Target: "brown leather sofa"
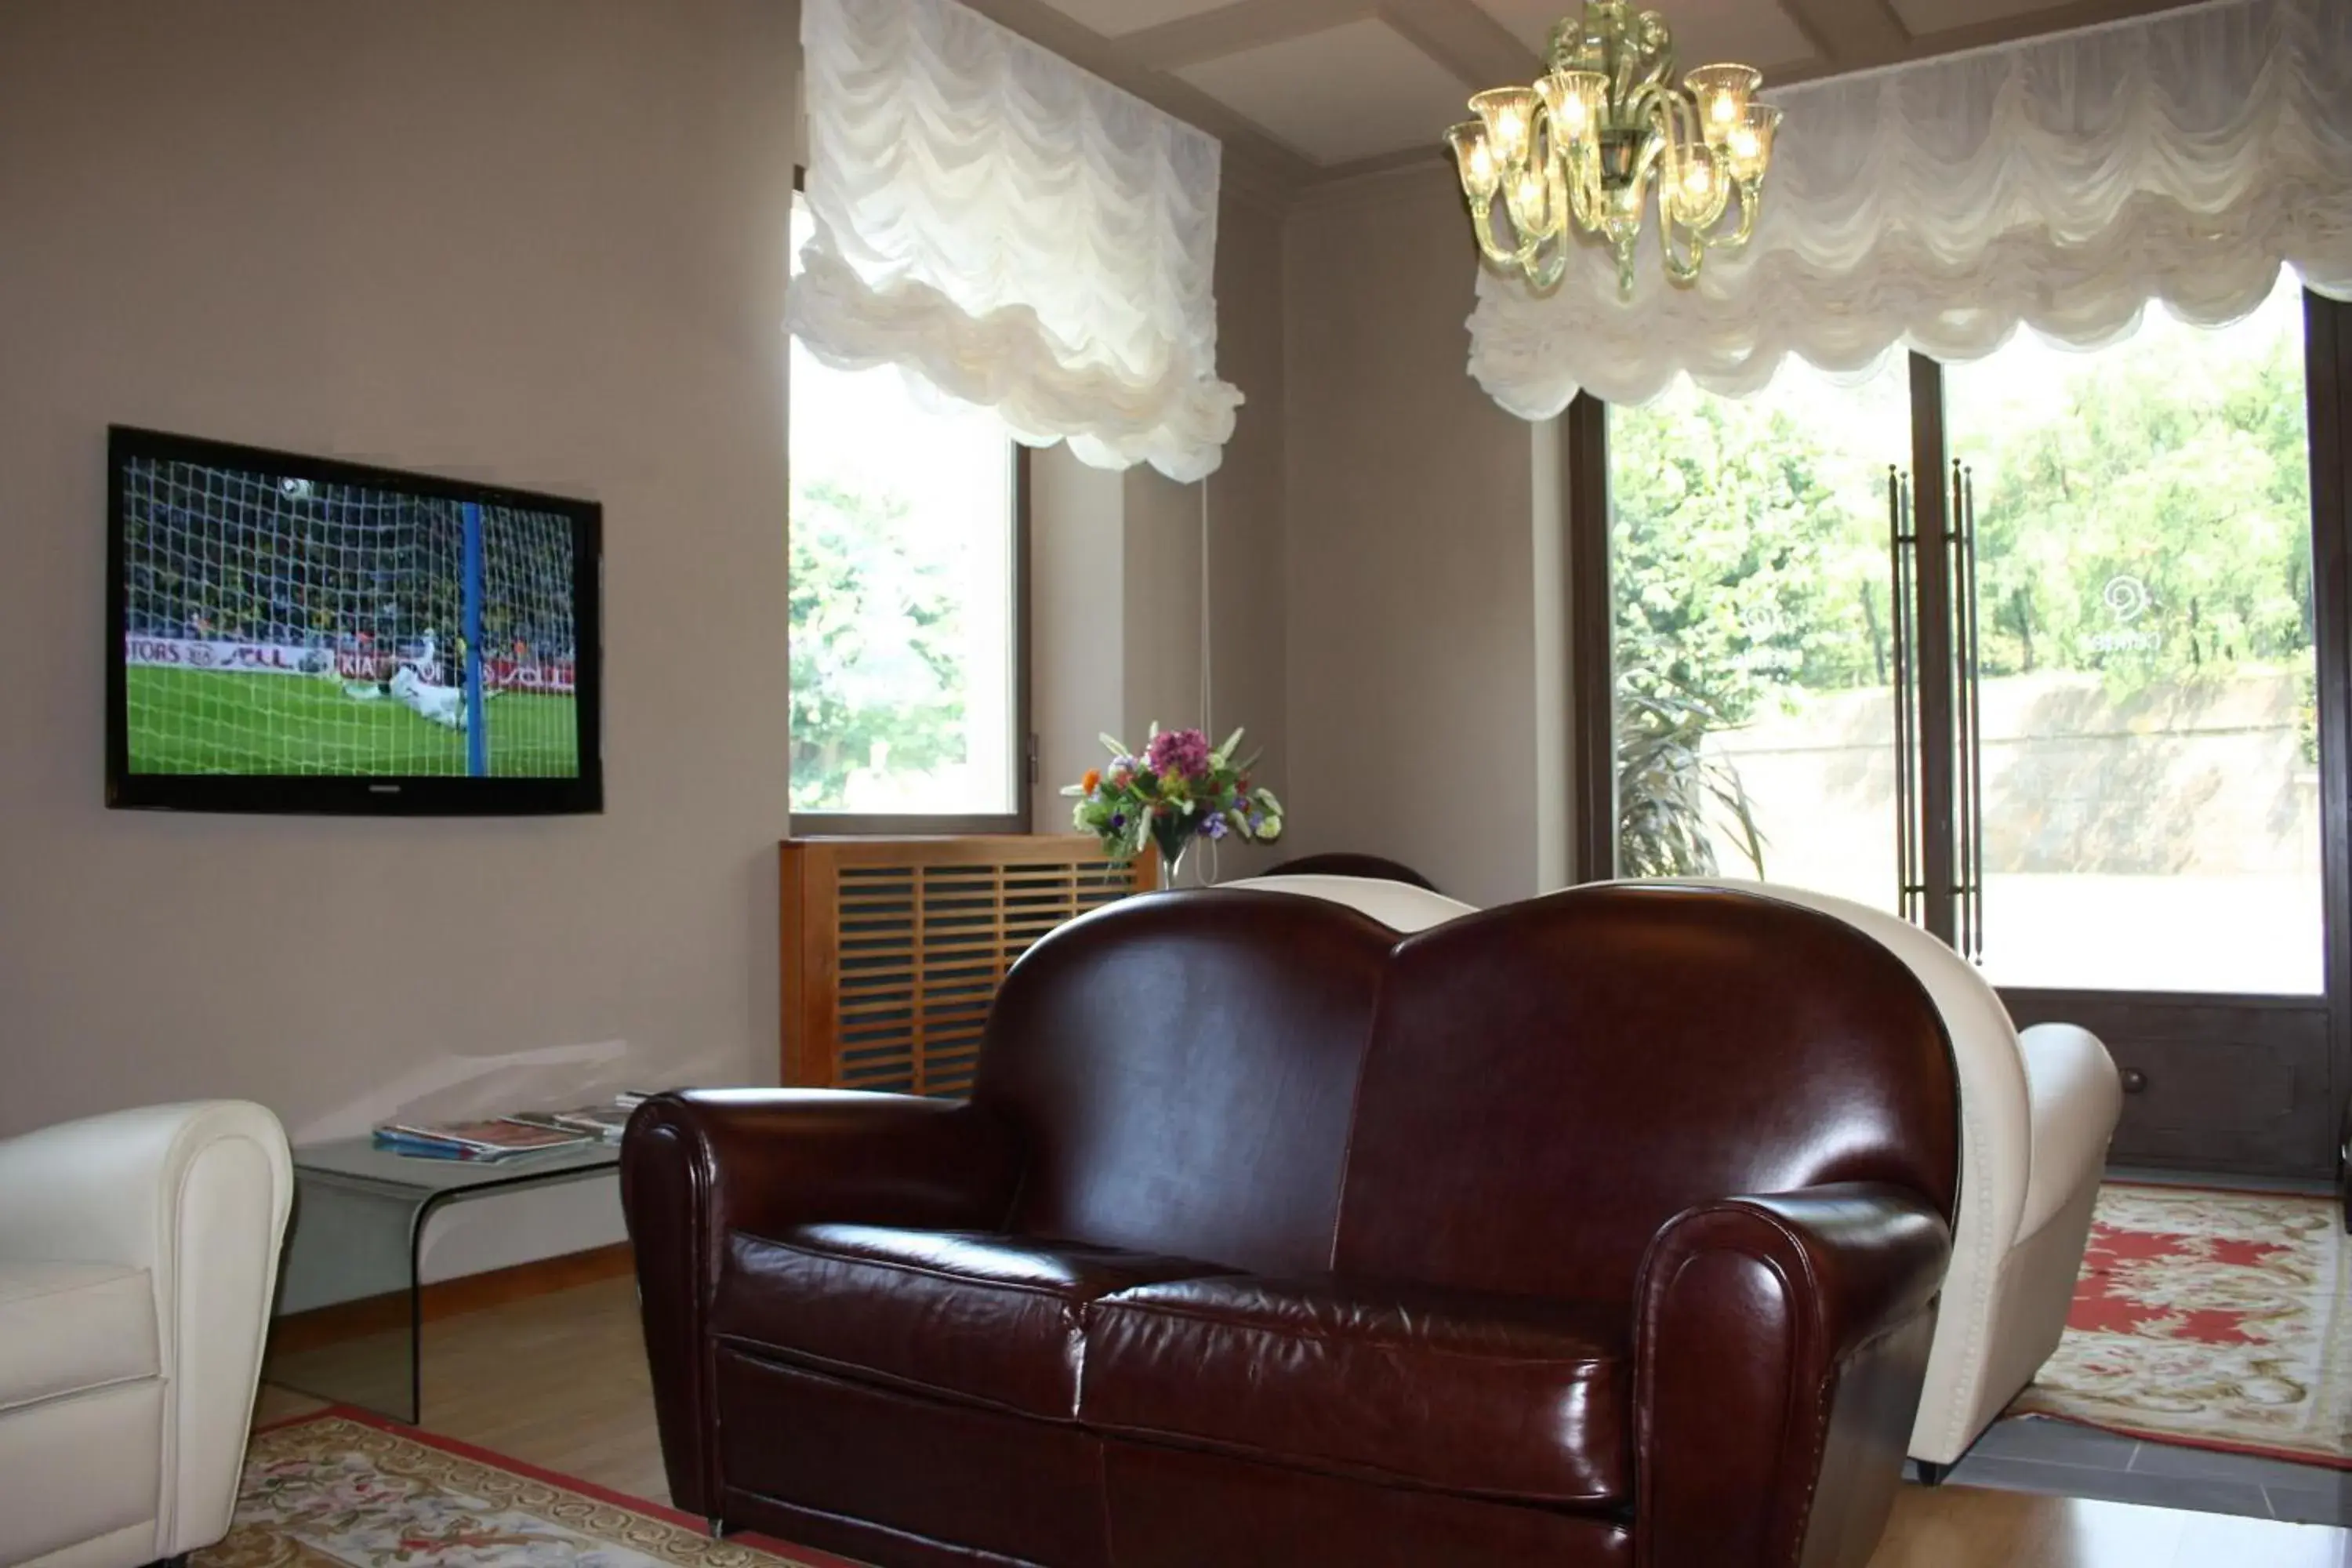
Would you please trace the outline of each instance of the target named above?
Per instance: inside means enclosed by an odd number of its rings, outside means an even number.
[[[1563,1564],[1860,1566],[1883,1531],[1920,1388],[1956,1189],[1958,1091],[1939,1016],[1903,963],[1838,920],[1749,895],[1604,886],[1479,913],[1406,939],[1326,901],[1228,890],[1144,897],[1066,925],[1016,964],[993,1006],[971,1103],[821,1091],[700,1091],[651,1100],[628,1128],[623,1178],[669,1483],[679,1507],[881,1564]]]

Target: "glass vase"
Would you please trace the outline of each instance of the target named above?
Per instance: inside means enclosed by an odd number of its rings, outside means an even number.
[[[1179,886],[1178,877],[1194,837],[1189,821],[1178,818],[1164,818],[1154,822],[1150,835],[1160,859],[1160,888],[1165,889]]]

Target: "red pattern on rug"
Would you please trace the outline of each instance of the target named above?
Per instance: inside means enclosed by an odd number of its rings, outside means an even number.
[[[2337,1204],[2319,1197],[2113,1184],[2104,1186],[2064,1335],[2055,1354],[2011,1411],[2059,1416],[2143,1437],[2352,1468],[2352,1314],[2342,1310],[2347,1255]]]

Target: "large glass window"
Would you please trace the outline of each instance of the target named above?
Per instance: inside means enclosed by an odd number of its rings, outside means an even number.
[[[1862,384],[1839,383],[1792,359],[1764,394],[1740,400],[1704,394],[1685,381],[1655,403],[1609,411],[1619,868],[1624,875],[1733,875],[1808,886],[1890,909],[1896,905],[1895,638],[1889,578],[1888,462],[1908,446],[1908,406],[1901,362]]]
[[[1999,984],[2024,986],[2315,994],[2323,989],[2323,925],[2310,480],[2301,289],[2290,273],[2261,311],[2225,330],[2199,330],[2152,306],[2139,332],[2098,353],[2065,353],[2023,332],[1993,356],[1944,372],[1950,447],[1973,488],[1979,662],[1985,970]]]
[[[2290,274],[2263,308],[2232,327],[2200,330],[2152,306],[2137,332],[2097,353],[2056,350],[2027,331],[1979,363],[1944,367],[1895,356],[1874,381],[1840,384],[1795,361],[1757,396],[1729,400],[1682,385],[1648,406],[1607,410],[1618,869],[1626,875],[1733,874],[1820,889],[1948,926],[1999,984],[2045,989],[2311,994],[2323,990],[2324,933],[2312,511],[2302,290]]]
[[[1025,827],[1025,758],[1020,679],[1023,500],[1017,451],[994,416],[918,394],[893,367],[846,374],[821,363],[794,340],[790,357],[790,564],[791,805],[795,832],[1016,830]],[[792,244],[795,258],[808,236],[808,219],[796,197]]]

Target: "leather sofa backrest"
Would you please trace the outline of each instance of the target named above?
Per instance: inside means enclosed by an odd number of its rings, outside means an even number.
[[[1595,886],[1467,916],[1405,940],[1392,955],[1361,1083],[1336,1243],[1339,1271],[1469,1289],[1630,1302],[1643,1251],[1666,1220],[1696,1202],[1851,1180],[1899,1184],[1951,1213],[1958,1167],[1958,1100],[1950,1050],[1936,1007],[1902,961],[1837,919],[1790,905],[1693,889]]]
[[[1008,974],[988,1018],[973,1099],[1013,1126],[1029,1156],[1009,1225],[1013,1231],[1194,1258],[1267,1273],[1328,1269],[1351,1104],[1384,962],[1397,934],[1349,908],[1315,899],[1240,890],[1129,899],[1064,926],[1027,952]]]

